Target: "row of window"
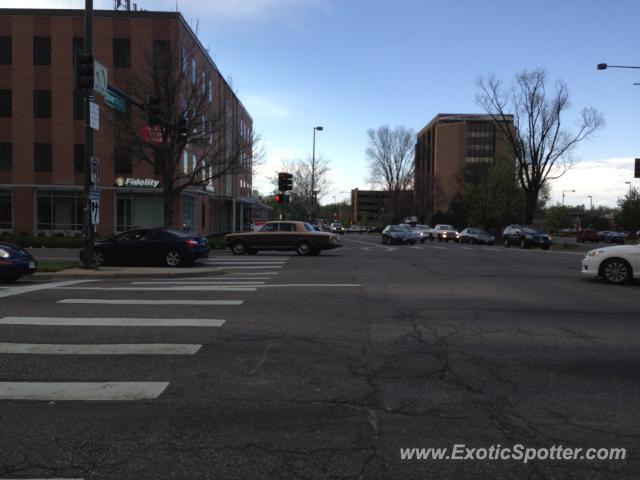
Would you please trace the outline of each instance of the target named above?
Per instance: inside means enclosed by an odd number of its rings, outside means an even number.
[[[51,172],[53,164],[52,144],[48,143],[34,143],[34,172]],[[133,168],[131,149],[125,146],[116,146],[114,149],[114,174],[132,174]],[[0,142],[0,171],[13,171],[13,146],[11,142]],[[85,162],[84,144],[74,144],[74,173],[83,173]]]
[[[52,50],[51,37],[46,36],[35,36],[33,39],[33,65],[51,65]],[[127,38],[115,38],[112,40],[113,64],[114,67],[131,67],[131,41]],[[12,46],[12,36],[0,36],[0,65],[9,65],[13,63]],[[73,37],[71,48],[72,54],[72,62],[75,63],[76,55],[84,50],[84,39],[80,37]]]

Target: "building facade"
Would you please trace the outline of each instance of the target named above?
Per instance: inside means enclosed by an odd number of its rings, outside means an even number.
[[[513,150],[501,129],[489,115],[475,114],[438,114],[418,133],[415,149],[414,182],[416,203],[419,218],[427,222],[433,213],[447,211],[450,203],[460,189],[461,182],[473,181],[476,172],[485,169],[501,156],[515,160]],[[509,115],[507,128],[513,128],[513,117]]]
[[[382,226],[394,222],[401,222],[401,219],[415,215],[414,204],[414,190],[406,190],[398,192],[393,192],[377,190],[366,190],[352,189],[351,194],[352,223],[356,224],[372,226]]]
[[[0,9],[0,230],[14,233],[75,235],[82,232],[84,220],[84,139],[83,98],[75,88],[75,57],[84,47],[84,10],[42,10]],[[93,57],[108,69],[110,84],[127,93],[131,92],[130,79],[148,74],[147,59],[160,47],[172,55],[178,55],[175,38],[189,39],[193,47],[179,63],[211,110],[220,111],[225,123],[225,135],[214,140],[230,144],[237,139],[250,139],[252,135],[252,119],[180,13],[139,11],[94,11]],[[105,236],[133,227],[164,225],[163,180],[154,165],[137,159],[131,150],[119,144],[113,129],[103,127],[102,119],[111,114],[101,95],[95,94],[96,100],[100,107],[101,128],[94,131],[94,155],[100,161],[98,234]],[[173,201],[171,226],[203,234],[249,229],[256,201],[252,194],[252,162],[250,149],[240,156],[241,167],[204,185],[186,187]],[[197,154],[188,147],[182,154],[181,168],[186,179],[196,168]],[[143,115],[139,112],[126,112],[130,115]]]

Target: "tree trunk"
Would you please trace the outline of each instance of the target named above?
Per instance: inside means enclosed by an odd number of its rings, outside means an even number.
[[[532,191],[526,190],[526,199],[525,222],[526,225],[532,225],[533,221],[536,211],[538,200],[539,191]]]

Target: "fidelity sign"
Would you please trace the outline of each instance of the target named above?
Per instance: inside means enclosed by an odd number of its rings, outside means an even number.
[[[147,178],[146,179],[117,177],[116,180],[116,186],[121,187],[133,187],[156,188],[159,186],[160,181],[155,179]]]

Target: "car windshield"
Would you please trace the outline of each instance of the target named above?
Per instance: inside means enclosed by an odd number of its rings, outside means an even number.
[[[315,229],[314,226],[309,223],[305,222],[304,225],[306,231],[311,232],[316,231],[316,227]]]
[[[543,232],[537,229],[529,227],[523,227],[522,229],[522,233],[527,234],[531,234],[538,235],[543,233]]]
[[[451,225],[442,225],[438,228],[441,230],[455,230],[455,228]]]
[[[409,230],[407,227],[399,225],[395,225],[390,227],[390,231],[395,232],[408,232]]]

